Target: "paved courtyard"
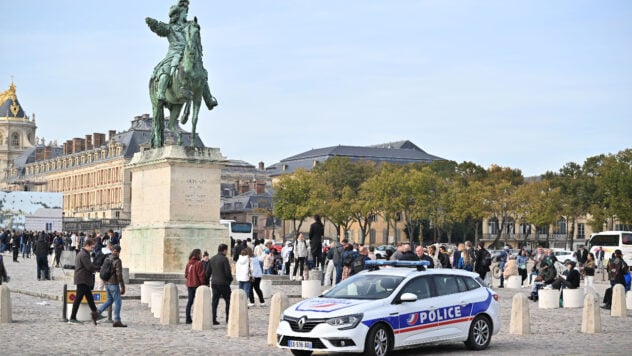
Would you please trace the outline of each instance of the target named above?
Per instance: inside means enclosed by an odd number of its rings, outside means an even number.
[[[0,325],[1,341],[0,354],[35,355],[80,355],[93,354],[106,355],[115,354],[138,355],[151,354],[190,355],[198,353],[217,355],[290,355],[288,351],[266,345],[269,306],[249,308],[250,338],[227,338],[224,317],[219,318],[221,324],[207,331],[192,331],[190,325],[162,326],[146,306],[139,303],[140,285],[130,285],[127,289],[127,299],[123,300],[122,318],[129,328],[112,328],[109,323],[73,325],[61,322],[62,310],[61,296],[64,283],[72,286],[72,271],[66,271],[66,277],[60,269],[53,271],[54,281],[36,281],[35,259],[20,259],[18,263],[12,262],[9,255],[5,254],[4,259],[7,270],[12,279],[8,285],[11,290],[14,323]],[[632,311],[628,311],[628,318],[612,318],[608,311],[602,310],[602,334],[582,334],[580,330],[582,315],[582,309],[539,310],[536,303],[530,303],[531,335],[525,336],[509,335],[508,330],[511,311],[511,297],[518,292],[528,293],[527,289],[518,290],[498,289],[502,307],[502,330],[493,338],[489,348],[481,352],[468,352],[462,343],[434,345],[396,352],[395,355],[442,354],[473,355],[628,355],[632,349]],[[300,295],[300,285],[273,285],[273,291],[286,293],[291,296]],[[598,293],[602,296],[608,282],[603,282],[600,274],[595,277]],[[180,299],[180,322],[184,321],[185,299]],[[179,289],[179,295],[185,295],[185,288],[181,285]],[[299,298],[291,298],[290,302],[297,302]],[[223,311],[223,303],[218,310]]]

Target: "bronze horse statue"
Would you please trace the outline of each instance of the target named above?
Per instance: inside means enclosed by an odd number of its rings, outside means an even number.
[[[149,84],[149,89],[153,112],[153,121],[151,141],[151,148],[164,147],[164,107],[169,110],[168,128],[173,133],[178,135],[178,145],[182,145],[182,134],[176,130],[176,124],[182,110],[184,107],[184,112],[181,119],[181,124],[185,124],[188,120],[190,114],[192,114],[192,127],[190,145],[194,147],[197,135],[196,128],[202,98],[210,111],[217,105],[216,99],[212,96],[209,88],[207,71],[203,68],[201,39],[200,38],[200,27],[195,17],[194,20],[186,23],[184,31],[186,41],[182,57],[176,69],[171,78],[165,94],[165,100],[158,100],[158,85],[159,77],[151,77]]]

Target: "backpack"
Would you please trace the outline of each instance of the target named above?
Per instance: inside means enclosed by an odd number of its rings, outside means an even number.
[[[107,257],[106,255],[101,252],[103,251],[98,251],[95,255],[93,259],[93,264],[100,267],[102,266]]]
[[[627,267],[626,269],[627,266],[623,260],[624,259],[618,258],[613,259],[609,264],[608,274],[609,280],[615,281],[619,280],[623,279],[619,276],[622,276],[628,272]]]
[[[100,278],[104,281],[105,281],[109,280],[112,276],[114,272],[113,266],[113,262],[111,258],[106,258],[103,262],[103,263],[100,270]]]
[[[343,259],[343,266],[351,266],[356,256],[357,255],[352,252],[354,251],[351,251],[346,254]]]
[[[350,275],[353,275],[363,270],[365,265],[365,261],[367,257],[362,255],[358,255],[358,256],[354,258],[351,264],[351,270]]]

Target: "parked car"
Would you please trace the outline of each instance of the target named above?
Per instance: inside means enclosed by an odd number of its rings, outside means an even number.
[[[576,256],[574,251],[566,250],[559,248],[552,248],[551,250],[556,257],[558,261],[564,264],[568,261],[571,260],[569,261],[577,262]]]
[[[446,341],[453,342],[464,342],[468,349],[481,350],[487,348],[492,338],[500,329],[500,307],[498,294],[486,287],[478,274],[458,269],[429,269],[421,272],[415,268],[404,268],[400,266],[427,263],[423,261],[368,261],[372,264],[387,264],[400,267],[363,271],[345,280],[320,296],[298,302],[283,311],[277,331],[277,347],[291,350],[294,355],[310,356],[314,351],[322,352],[359,353],[370,356],[387,356],[394,350],[413,347],[424,344]]]
[[[375,248],[375,253],[376,257],[382,259],[386,259],[388,254],[389,255],[396,251],[396,247],[391,245],[381,245],[376,247]],[[391,252],[389,254],[388,250],[389,251]]]

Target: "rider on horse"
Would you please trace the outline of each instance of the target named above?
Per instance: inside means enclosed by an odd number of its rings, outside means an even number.
[[[188,13],[188,0],[180,0],[178,4],[171,7],[169,13],[170,23],[168,24],[159,21],[152,18],[146,18],[146,22],[151,31],[162,37],[167,37],[169,44],[168,51],[164,59],[157,64],[152,75],[152,80],[158,79],[158,93],[157,97],[160,103],[166,104],[166,93],[171,79],[175,73],[182,57],[186,44],[185,33],[188,22],[186,18]],[[187,88],[175,88],[182,99],[190,99],[191,93]]]

